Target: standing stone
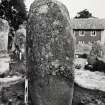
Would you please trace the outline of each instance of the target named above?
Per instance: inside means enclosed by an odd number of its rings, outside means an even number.
[[[14,38],[14,45],[16,46],[15,49],[16,50],[19,50],[21,58],[20,56],[20,58],[22,61],[25,60],[25,53],[26,45],[25,47],[26,43],[26,30],[24,25],[20,25],[18,31],[17,29],[16,34]],[[17,49],[17,48],[18,48],[19,49]]]
[[[0,76],[2,77],[5,73],[6,72],[9,70],[9,63],[10,59],[8,53],[7,54],[8,50],[7,47],[8,49],[8,38],[9,26],[7,21],[3,19],[0,18]]]
[[[29,91],[31,95],[32,103],[32,105],[71,105],[73,96],[73,89],[74,77],[73,68],[74,50],[74,46],[73,37],[71,33],[70,22],[68,11],[64,5],[56,1],[50,0],[35,0],[30,9],[28,22],[27,26],[26,45],[27,72],[29,81]]]
[[[2,19],[0,19],[0,56],[5,56],[3,55],[7,53],[8,43],[8,38],[9,26],[7,21]]]
[[[14,40],[15,45],[17,45],[21,51],[22,48],[23,49],[25,49],[26,37],[26,30],[24,26],[22,25],[20,25],[18,31],[17,29],[16,34]]]

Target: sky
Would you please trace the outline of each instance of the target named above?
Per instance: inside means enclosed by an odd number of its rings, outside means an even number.
[[[78,12],[79,12],[85,9],[89,10],[90,14],[91,12],[93,16],[101,18],[105,18],[105,0],[57,0],[59,1],[66,5],[66,7],[67,7],[71,18],[75,17],[77,13]],[[25,2],[27,9],[29,9],[30,5],[34,0],[24,0],[27,2]]]

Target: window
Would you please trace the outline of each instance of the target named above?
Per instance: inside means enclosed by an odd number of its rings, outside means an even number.
[[[78,44],[84,44],[84,41],[79,41]]]
[[[96,36],[96,31],[91,31],[91,36]]]
[[[85,36],[85,31],[79,31],[79,36]]]

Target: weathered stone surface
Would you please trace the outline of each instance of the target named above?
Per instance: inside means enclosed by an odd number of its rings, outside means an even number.
[[[0,56],[5,56],[3,55],[7,53],[8,42],[8,38],[9,26],[7,21],[2,19],[0,19]]]
[[[71,105],[72,100],[73,88],[74,77],[73,72],[73,68],[74,50],[74,46],[73,37],[71,33],[70,22],[68,11],[64,5],[56,1],[50,0],[35,0],[30,9],[28,22],[27,26],[26,47],[26,52],[27,66],[29,82],[29,92],[30,90],[33,105]]]
[[[14,40],[14,44],[18,46],[20,50],[23,49],[25,49],[26,37],[26,30],[24,26],[20,25],[19,29],[16,31],[16,34]]]

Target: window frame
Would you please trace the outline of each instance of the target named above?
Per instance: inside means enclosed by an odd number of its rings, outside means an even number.
[[[79,36],[85,36],[85,31],[84,30],[80,30],[79,32]]]
[[[84,41],[78,41],[78,44],[85,44]]]
[[[96,31],[94,29],[92,32],[91,30],[91,35],[92,37],[96,36]],[[94,33],[94,34],[93,35],[93,33]]]

